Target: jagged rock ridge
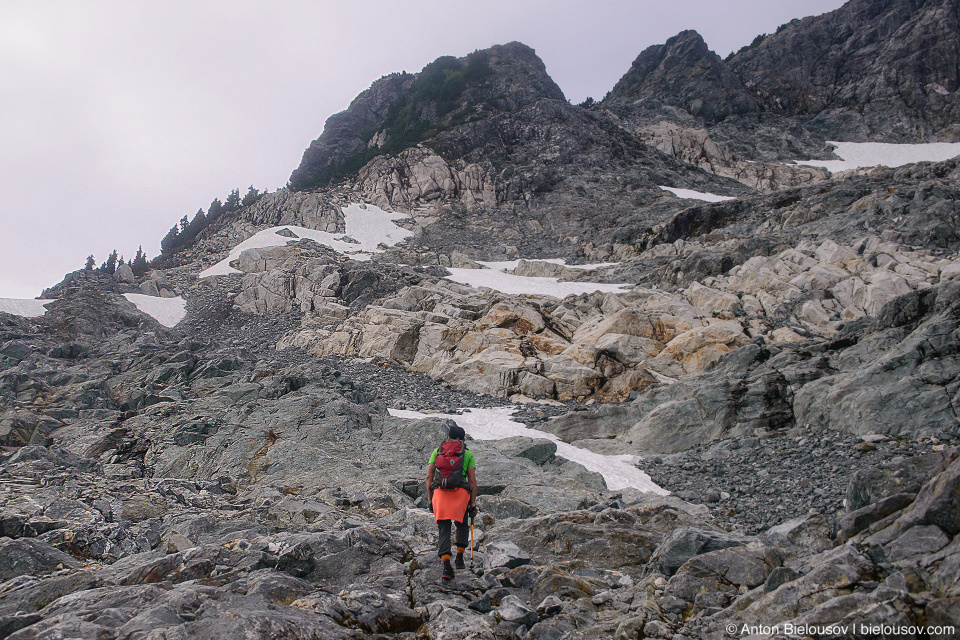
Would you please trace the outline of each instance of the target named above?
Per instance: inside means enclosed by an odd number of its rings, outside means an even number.
[[[758,46],[738,54],[729,61],[730,67],[766,109],[786,115],[811,116],[810,125],[823,131],[825,136],[843,136],[847,141],[881,135],[889,141],[912,141],[956,138],[960,103],[957,92],[960,87],[960,5],[954,0],[855,0],[828,14],[792,21],[777,33],[765,38]]]
[[[698,32],[687,30],[669,39],[665,44],[652,46],[640,54],[631,67],[610,92],[609,98],[628,98],[635,101],[648,100],[664,105],[677,106],[708,123],[715,123],[733,114],[744,114],[758,111],[758,106],[754,98],[738,78],[716,53],[711,52]]]
[[[616,114],[625,127],[656,148],[716,174],[731,177],[763,192],[822,181],[827,173],[813,168],[782,165],[781,161],[831,157],[827,140],[905,142],[957,140],[958,98],[957,52],[960,33],[957,4],[954,0],[920,2],[855,0],[828,14],[794,20],[722,62],[695,32],[685,32],[643,52],[599,106]]]

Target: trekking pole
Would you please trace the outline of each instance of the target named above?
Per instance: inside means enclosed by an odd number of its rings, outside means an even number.
[[[474,517],[471,513],[470,520],[470,569],[472,573],[474,569],[473,546],[473,533],[474,521]]]

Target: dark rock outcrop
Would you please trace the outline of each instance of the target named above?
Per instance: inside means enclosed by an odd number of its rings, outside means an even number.
[[[291,176],[291,186],[297,190],[326,185],[332,180],[355,172],[373,157],[382,153],[396,153],[442,130],[469,120],[482,119],[499,112],[512,112],[543,98],[564,100],[563,93],[547,74],[543,63],[532,49],[520,43],[515,42],[475,52],[463,58],[441,57],[416,74],[392,74],[380,79],[353,101],[348,109],[329,118],[322,134],[305,152],[300,165]]]
[[[808,125],[829,139],[866,140],[881,136],[887,141],[953,140],[960,134],[956,125],[960,111],[958,63],[960,55],[960,7],[955,0],[854,0],[828,14],[791,21],[776,33],[766,37],[757,46],[731,57],[728,65],[767,110],[786,115],[807,117]]]
[[[629,70],[612,89],[605,102],[622,98],[632,100],[634,107],[658,109],[663,106],[679,107],[709,124],[714,124],[733,114],[744,114],[758,111],[757,104],[740,80],[706,44],[696,31],[684,31],[662,44],[650,47],[640,54]]]

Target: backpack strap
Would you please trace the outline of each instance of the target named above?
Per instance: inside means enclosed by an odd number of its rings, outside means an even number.
[[[461,487],[468,491],[472,496],[473,492],[473,488],[466,479],[467,477],[467,468],[465,465],[465,461],[464,459],[463,467],[464,477],[465,479],[462,484]],[[465,440],[461,440],[461,455],[463,458],[468,450],[466,446]]]
[[[448,438],[444,438],[435,450],[434,461],[442,454],[443,445],[444,445]],[[434,474],[434,478],[431,483],[430,489],[435,490],[440,487],[440,483],[437,477],[438,471],[435,470]]]

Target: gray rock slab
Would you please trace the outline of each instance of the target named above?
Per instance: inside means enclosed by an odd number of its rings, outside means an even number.
[[[499,541],[490,544],[485,547],[484,568],[488,571],[495,568],[503,568],[512,569],[530,563],[531,559],[529,554],[520,549],[515,543],[508,541]]]
[[[680,527],[665,537],[663,541],[656,550],[651,561],[658,571],[668,576],[672,576],[682,565],[695,556],[731,547],[744,546],[757,539],[733,535],[722,532],[692,527]]]
[[[76,568],[81,565],[76,559],[53,546],[45,542],[30,538],[0,539],[0,580],[5,580],[22,575],[36,576],[51,573],[61,568]]]

